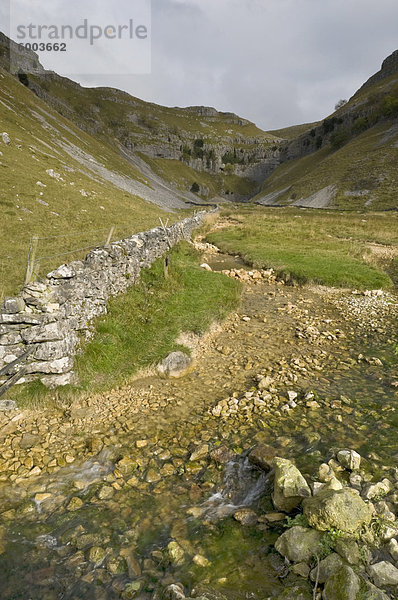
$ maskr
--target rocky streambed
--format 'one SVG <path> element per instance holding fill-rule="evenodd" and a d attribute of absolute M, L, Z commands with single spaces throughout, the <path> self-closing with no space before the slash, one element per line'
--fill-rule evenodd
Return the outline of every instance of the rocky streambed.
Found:
<path fill-rule="evenodd" d="M 196 362 L 190 372 L 180 380 L 162 379 L 152 373 L 108 394 L 78 399 L 72 406 L 36 411 L 21 411 L 7 404 L 0 414 L 1 461 L 0 466 L 0 596 L 9 599 L 29 597 L 33 599 L 186 598 L 228 599 L 303 598 L 396 598 L 398 588 L 393 580 L 396 567 L 397 429 L 398 371 L 393 349 L 398 304 L 395 295 L 359 294 L 315 288 L 298 288 L 278 282 L 271 271 L 247 271 L 229 258 L 209 253 L 204 261 L 245 283 L 240 309 L 219 329 L 196 345 Z M 336 497 L 338 517 L 350 506 L 344 522 L 321 522 L 309 512 L 308 504 L 328 494 Z M 307 554 L 293 556 L 290 549 L 306 547 Z M 352 526 L 355 504 L 361 518 Z"/>

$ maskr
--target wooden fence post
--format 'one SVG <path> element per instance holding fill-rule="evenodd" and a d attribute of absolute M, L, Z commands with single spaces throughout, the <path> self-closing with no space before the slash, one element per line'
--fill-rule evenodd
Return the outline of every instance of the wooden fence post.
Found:
<path fill-rule="evenodd" d="M 25 285 L 28 285 L 31 281 L 34 269 L 39 239 L 39 236 L 33 236 L 31 239 L 28 257 L 27 267 L 25 281 Z"/>
<path fill-rule="evenodd" d="M 112 226 L 110 230 L 107 238 L 106 243 L 105 245 L 109 245 L 111 242 L 113 234 L 114 234 L 115 226 Z"/>

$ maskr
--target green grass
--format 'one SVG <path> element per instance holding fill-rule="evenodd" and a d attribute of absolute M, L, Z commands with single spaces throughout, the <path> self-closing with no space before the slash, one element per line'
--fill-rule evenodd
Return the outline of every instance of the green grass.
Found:
<path fill-rule="evenodd" d="M 367 249 L 368 242 L 377 242 L 398 246 L 397 215 L 375 215 L 367 214 L 365 220 L 363 214 L 342 214 L 320 211 L 302 211 L 295 209 L 268 209 L 257 207 L 248 207 L 236 213 L 224 211 L 237 221 L 237 225 L 209 234 L 206 239 L 229 253 L 239 254 L 251 263 L 259 267 L 273 267 L 277 272 L 302 283 L 311 282 L 332 286 L 365 289 L 391 288 L 393 284 L 386 272 L 375 263 L 369 264 L 371 259 Z"/>
<path fill-rule="evenodd" d="M 226 191 L 231 191 L 243 196 L 250 196 L 259 188 L 252 180 L 235 175 L 219 174 L 215 175 L 202 171 L 196 171 L 183 162 L 175 159 L 150 158 L 142 153 L 138 154 L 147 162 L 154 172 L 177 187 L 182 190 L 190 190 L 192 186 L 195 182 L 209 189 L 209 199 Z"/>
<path fill-rule="evenodd" d="M 83 353 L 78 356 L 76 364 L 80 382 L 78 386 L 59 389 L 59 399 L 67 399 L 86 391 L 93 392 L 108 389 L 125 382 L 141 369 L 155 365 L 170 352 L 182 348 L 175 341 L 180 332 L 193 332 L 197 334 L 205 332 L 213 322 L 222 320 L 238 305 L 241 287 L 239 283 L 223 275 L 200 269 L 196 251 L 186 243 L 182 244 L 171 252 L 168 278 L 164 277 L 163 259 L 157 260 L 150 269 L 143 270 L 140 282 L 126 293 L 111 300 L 107 315 L 98 320 L 94 339 L 83 346 Z M 36 405 L 49 400 L 54 394 L 35 381 L 19 389 L 14 387 L 11 395 L 23 404 Z"/>
<path fill-rule="evenodd" d="M 279 138 L 291 140 L 297 138 L 302 134 L 315 127 L 319 125 L 319 122 L 315 122 L 311 123 L 307 123 L 299 125 L 291 126 L 283 128 L 276 130 L 272 130 L 267 132 Z"/>
<path fill-rule="evenodd" d="M 59 141 L 68 142 L 85 152 L 112 172 L 134 181 L 143 181 L 142 174 L 114 151 L 91 136 L 85 133 L 57 113 L 9 74 L 0 69 L 0 132 L 7 131 L 12 141 L 8 147 L 0 140 L 0 172 L 1 176 L 0 207 L 3 234 L 0 239 L 0 297 L 13 294 L 20 290 L 23 284 L 30 238 L 34 235 L 45 237 L 63 235 L 67 237 L 41 240 L 38 251 L 39 256 L 48 256 L 88 246 L 103 244 L 112 225 L 116 226 L 113 240 L 159 225 L 158 216 L 166 217 L 166 213 L 156 206 L 115 186 L 91 171 L 77 159 L 73 158 L 59 145 Z M 84 252 L 41 261 L 40 275 L 45 274 L 63 262 L 84 257 Z M 50 168 L 61 175 L 62 180 L 57 181 L 45 172 Z M 42 116 L 51 127 L 44 126 L 32 111 Z M 174 214 L 171 219 L 178 220 L 179 214 Z M 47 187 L 37 185 L 38 180 Z"/>

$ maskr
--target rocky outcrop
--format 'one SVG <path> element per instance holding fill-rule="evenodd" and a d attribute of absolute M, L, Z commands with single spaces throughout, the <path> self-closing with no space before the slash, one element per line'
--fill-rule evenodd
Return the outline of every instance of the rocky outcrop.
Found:
<path fill-rule="evenodd" d="M 189 239 L 193 230 L 202 223 L 206 213 L 203 212 L 163 229 L 159 227 L 90 251 L 84 261 L 76 261 L 62 266 L 48 274 L 45 279 L 26 285 L 18 297 L 5 299 L 0 312 L 0 369 L 10 365 L 7 375 L 13 375 L 15 368 L 11 364 L 28 350 L 30 354 L 23 362 L 26 369 L 25 380 L 39 379 L 47 386 L 65 385 L 74 382 L 73 359 L 79 347 L 80 337 L 88 339 L 92 336 L 92 323 L 94 318 L 106 313 L 109 298 L 125 291 L 138 280 L 142 268 L 151 266 L 155 259 L 162 256 L 174 245 L 185 239 Z"/>
<path fill-rule="evenodd" d="M 398 75 L 398 50 L 396 50 L 383 61 L 381 69 L 375 74 L 368 79 L 365 84 L 361 87 L 359 91 L 367 88 L 372 86 L 382 80 L 396 74 Z"/>

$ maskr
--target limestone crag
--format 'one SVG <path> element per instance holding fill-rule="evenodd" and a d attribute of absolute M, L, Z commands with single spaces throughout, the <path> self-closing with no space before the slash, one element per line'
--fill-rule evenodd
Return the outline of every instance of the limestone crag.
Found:
<path fill-rule="evenodd" d="M 39 378 L 44 384 L 52 387 L 72 383 L 75 377 L 73 370 L 73 360 L 79 346 L 79 334 L 88 339 L 92 336 L 92 318 L 106 313 L 109 298 L 125 291 L 138 280 L 142 268 L 151 266 L 155 259 L 160 257 L 180 241 L 190 238 L 194 228 L 202 224 L 206 213 L 202 212 L 164 229 L 159 227 L 93 250 L 89 253 L 84 261 L 76 261 L 62 266 L 48 274 L 45 279 L 26 285 L 18 297 L 5 299 L 0 312 L 0 369 L 10 364 L 6 375 L 12 375 L 19 366 L 13 367 L 11 363 L 29 349 L 30 353 L 23 363 L 26 368 L 25 382 Z"/>

